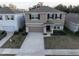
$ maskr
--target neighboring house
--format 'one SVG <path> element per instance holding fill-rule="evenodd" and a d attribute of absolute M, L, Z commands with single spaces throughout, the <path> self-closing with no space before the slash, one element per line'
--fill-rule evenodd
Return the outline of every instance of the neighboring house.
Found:
<path fill-rule="evenodd" d="M 26 18 L 25 16 L 26 20 L 26 32 L 38 32 L 49 33 L 53 33 L 53 30 L 63 30 L 65 18 L 65 13 L 58 10 L 52 8 L 48 6 L 35 6 L 37 7 L 29 8 L 31 9 L 27 12 L 26 13 Z"/>
<path fill-rule="evenodd" d="M 65 26 L 72 31 L 75 32 L 79 31 L 79 14 L 74 13 L 70 13 L 66 15 Z"/>
<path fill-rule="evenodd" d="M 13 10 L 7 7 L 2 7 L 4 8 L 0 8 L 0 30 L 3 30 L 8 32 L 12 32 L 17 31 L 23 27 L 24 25 L 24 13 L 18 10 Z"/>

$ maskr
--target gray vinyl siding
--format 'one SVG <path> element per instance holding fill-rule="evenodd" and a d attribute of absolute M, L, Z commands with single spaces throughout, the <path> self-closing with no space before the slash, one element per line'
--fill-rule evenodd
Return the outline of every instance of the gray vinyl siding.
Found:
<path fill-rule="evenodd" d="M 78 30 L 78 25 L 74 23 L 66 21 L 66 22 L 65 26 L 73 32 L 79 31 Z"/>
<path fill-rule="evenodd" d="M 51 12 L 33 12 L 35 13 L 32 12 L 28 12 L 26 15 L 26 23 L 46 23 L 48 19 L 47 18 L 47 14 L 58 14 L 56 15 L 62 14 L 62 19 L 52 19 L 52 22 L 55 23 L 59 23 L 64 24 L 65 16 L 65 14 L 60 12 L 60 13 L 55 12 L 49 13 Z M 35 20 L 29 19 L 29 14 L 34 14 L 34 13 L 40 14 L 40 20 Z"/>

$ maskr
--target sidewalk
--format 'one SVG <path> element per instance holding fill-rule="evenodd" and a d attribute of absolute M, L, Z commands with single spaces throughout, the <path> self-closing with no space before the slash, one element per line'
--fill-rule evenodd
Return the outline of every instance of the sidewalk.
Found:
<path fill-rule="evenodd" d="M 45 51 L 45 55 L 51 55 L 55 56 L 53 55 L 59 56 L 57 55 L 61 56 L 65 55 L 63 56 L 69 56 L 67 55 L 71 56 L 69 55 L 74 56 L 72 55 L 76 56 L 74 55 L 79 56 L 79 49 L 46 49 Z"/>
<path fill-rule="evenodd" d="M 15 49 L 7 48 L 0 48 L 0 54 L 17 54 L 19 51 L 19 49 Z"/>
<path fill-rule="evenodd" d="M 4 38 L 0 40 L 0 48 L 10 37 L 14 34 L 11 32 L 7 32 L 6 38 L 5 36 Z"/>

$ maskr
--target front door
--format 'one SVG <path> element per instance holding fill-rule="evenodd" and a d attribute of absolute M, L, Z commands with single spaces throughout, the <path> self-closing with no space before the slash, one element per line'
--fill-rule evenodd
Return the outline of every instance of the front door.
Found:
<path fill-rule="evenodd" d="M 50 26 L 48 26 L 50 25 L 46 26 L 46 31 L 49 32 L 50 32 Z"/>

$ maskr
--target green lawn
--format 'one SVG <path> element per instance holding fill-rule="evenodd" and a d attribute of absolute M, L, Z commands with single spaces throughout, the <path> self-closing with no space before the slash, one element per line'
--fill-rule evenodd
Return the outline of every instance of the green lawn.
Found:
<path fill-rule="evenodd" d="M 65 36 L 54 36 L 50 37 L 45 37 L 44 40 L 45 48 L 48 49 L 65 49 L 63 48 L 67 49 L 70 49 L 75 48 L 73 49 L 78 48 L 79 50 L 79 37 L 75 37 Z"/>
<path fill-rule="evenodd" d="M 23 42 L 26 37 L 26 35 L 25 30 L 24 30 L 20 32 L 16 32 L 5 44 L 1 47 L 4 48 L 20 48 Z M 12 41 L 10 41 L 11 38 Z"/>
<path fill-rule="evenodd" d="M 58 35 L 53 35 L 50 37 L 45 37 L 44 40 L 45 49 L 79 49 L 79 33 L 73 33 L 67 29 L 63 30 L 65 31 L 66 35 L 61 36 L 63 35 L 56 36 Z"/>

